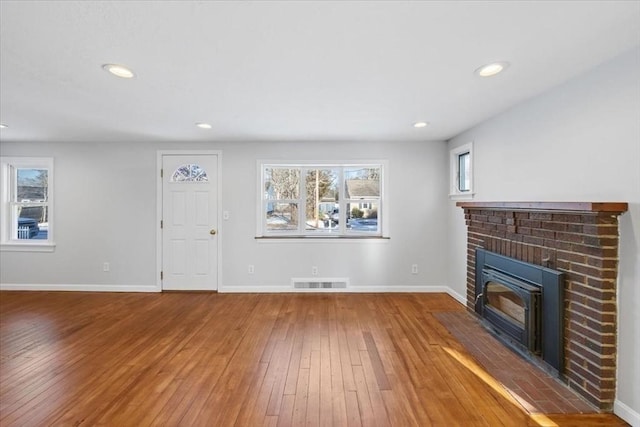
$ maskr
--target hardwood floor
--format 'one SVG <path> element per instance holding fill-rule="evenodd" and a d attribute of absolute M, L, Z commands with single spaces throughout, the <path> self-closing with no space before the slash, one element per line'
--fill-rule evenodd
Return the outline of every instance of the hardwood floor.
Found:
<path fill-rule="evenodd" d="M 20 292 L 1 292 L 0 297 L 0 426 L 144 426 L 148 425 L 185 426 L 290 426 L 309 425 L 342 426 L 622 426 L 626 423 L 611 414 L 571 415 L 529 414 L 484 371 L 436 319 L 433 313 L 465 310 L 461 305 L 445 294 L 228 294 L 192 293 L 134 294 Z"/>

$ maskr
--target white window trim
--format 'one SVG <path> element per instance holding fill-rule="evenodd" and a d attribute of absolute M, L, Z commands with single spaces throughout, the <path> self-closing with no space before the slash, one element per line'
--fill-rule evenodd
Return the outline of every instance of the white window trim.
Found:
<path fill-rule="evenodd" d="M 27 252 L 51 252 L 55 251 L 54 234 L 55 222 L 54 217 L 55 213 L 54 204 L 54 159 L 49 157 L 0 157 L 0 191 L 1 195 L 0 204 L 0 251 Z M 17 240 L 8 238 L 11 234 L 10 230 L 11 220 L 10 209 L 11 181 L 11 167 L 41 169 L 48 169 L 48 237 L 46 241 L 38 240 Z"/>
<path fill-rule="evenodd" d="M 389 210 L 387 206 L 387 200 L 389 199 L 388 182 L 388 160 L 329 161 L 291 160 L 274 160 L 258 159 L 256 163 L 256 175 L 257 181 L 256 190 L 256 239 L 272 239 L 276 241 L 283 241 L 289 239 L 299 239 L 311 241 L 320 240 L 326 241 L 330 240 L 343 241 L 347 239 L 361 240 L 380 239 L 389 239 Z M 375 234 L 347 231 L 345 227 L 341 233 L 306 233 L 268 232 L 265 228 L 263 205 L 263 190 L 262 173 L 264 165 L 270 165 L 280 167 L 309 167 L 329 169 L 355 166 L 380 165 L 382 178 L 380 182 L 379 219 L 380 234 Z M 339 203 L 341 215 L 344 219 L 346 200 L 342 197 Z M 343 181 L 341 173 L 341 183 Z"/>
<path fill-rule="evenodd" d="M 469 200 L 474 198 L 474 167 L 473 142 L 468 143 L 450 150 L 450 188 L 449 197 L 453 200 Z M 468 153 L 469 153 L 470 161 L 470 169 L 469 173 L 470 179 L 470 187 L 468 191 L 460 191 L 458 186 L 459 172 L 459 156 Z"/>

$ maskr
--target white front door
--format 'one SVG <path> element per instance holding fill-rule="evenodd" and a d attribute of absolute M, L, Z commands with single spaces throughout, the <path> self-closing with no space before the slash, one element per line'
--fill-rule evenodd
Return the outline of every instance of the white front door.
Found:
<path fill-rule="evenodd" d="M 162 154 L 162 289 L 167 290 L 217 290 L 218 241 L 217 228 L 218 196 L 217 192 L 218 156 L 214 154 L 184 155 Z"/>

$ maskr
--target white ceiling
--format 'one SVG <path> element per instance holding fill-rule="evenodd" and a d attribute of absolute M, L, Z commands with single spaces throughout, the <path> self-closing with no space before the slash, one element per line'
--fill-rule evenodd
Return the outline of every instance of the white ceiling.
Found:
<path fill-rule="evenodd" d="M 204 1 L 0 1 L 0 121 L 10 127 L 1 130 L 2 141 L 182 141 L 291 140 L 295 141 L 404 140 L 446 140 L 482 121 L 622 53 L 640 44 L 640 2 L 636 1 L 424 1 L 213 2 Z M 473 72 L 479 65 L 498 60 L 512 63 L 506 72 L 491 79 L 478 78 Z M 121 63 L 130 67 L 138 74 L 134 80 L 117 79 L 101 69 L 103 63 Z M 422 120 L 430 122 L 428 127 L 416 130 L 411 123 Z M 211 122 L 212 130 L 195 128 L 194 122 Z"/>

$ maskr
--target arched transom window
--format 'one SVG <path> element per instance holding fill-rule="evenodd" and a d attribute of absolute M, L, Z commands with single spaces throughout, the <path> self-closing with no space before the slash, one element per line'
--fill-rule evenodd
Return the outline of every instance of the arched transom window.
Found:
<path fill-rule="evenodd" d="M 176 169 L 171 177 L 171 182 L 208 182 L 208 177 L 206 171 L 196 164 L 189 164 L 187 165 L 182 165 Z"/>

